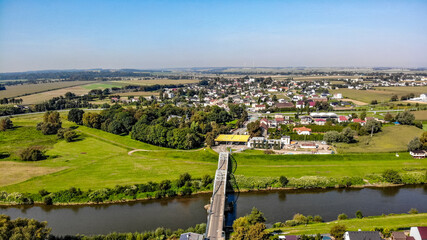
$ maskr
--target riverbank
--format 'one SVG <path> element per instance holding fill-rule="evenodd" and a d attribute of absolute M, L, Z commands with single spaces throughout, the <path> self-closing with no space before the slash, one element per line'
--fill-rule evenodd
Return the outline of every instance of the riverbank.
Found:
<path fill-rule="evenodd" d="M 118 199 L 116 200 L 96 202 L 92 201 L 80 202 L 57 202 L 47 205 L 45 201 L 40 201 L 34 200 L 31 202 L 5 202 L 0 201 L 0 207 L 28 206 L 46 206 L 48 205 L 61 207 L 62 206 L 97 206 L 118 204 L 127 203 L 133 203 L 156 200 L 166 200 L 175 199 L 196 197 L 200 195 L 208 195 L 212 194 L 212 190 L 195 191 L 188 195 L 180 195 L 170 196 L 164 195 L 160 197 L 156 197 L 158 192 L 151 192 L 145 193 L 146 197 L 142 198 L 129 198 L 130 196 L 123 196 L 128 198 Z M 407 184 L 377 183 L 379 184 L 371 184 L 344 186 L 340 185 L 336 185 L 333 187 L 314 187 L 310 188 L 294 187 L 274 187 L 251 189 L 239 189 L 239 192 L 243 193 L 248 192 L 259 192 L 290 191 L 288 192 L 299 190 L 303 191 L 335 189 L 340 189 L 344 190 L 349 189 L 377 188 L 388 188 L 408 186 L 415 185 L 425 185 L 425 183 Z M 5 192 L 0 192 L 0 199 L 3 194 L 3 199 Z M 22 194 L 22 196 L 30 196 L 27 194 Z M 11 193 L 16 195 L 18 193 Z"/>
<path fill-rule="evenodd" d="M 376 228 L 386 229 L 389 231 L 405 229 L 415 226 L 427 226 L 427 213 L 421 213 L 417 214 L 392 214 L 380 216 L 371 216 L 365 217 L 360 219 L 356 218 L 344 220 L 336 220 L 328 222 L 320 223 L 316 223 L 296 226 L 290 227 L 270 228 L 266 231 L 271 232 L 280 232 L 284 234 L 291 235 L 295 235 L 325 233 L 329 233 L 332 226 L 336 224 L 341 224 L 345 225 L 348 231 L 358 231 L 359 229 L 363 231 L 372 231 Z"/>

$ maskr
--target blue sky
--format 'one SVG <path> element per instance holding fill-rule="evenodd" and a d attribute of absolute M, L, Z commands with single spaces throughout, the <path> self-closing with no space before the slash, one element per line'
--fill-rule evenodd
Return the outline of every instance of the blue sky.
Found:
<path fill-rule="evenodd" d="M 236 1 L 128 1 L 90 0 L 52 1 L 0 0 L 0 72 L 6 72 L 47 69 L 130 68 L 148 68 L 230 66 L 261 66 L 287 67 L 296 66 L 319 67 L 347 66 L 352 67 L 390 66 L 413 67 L 427 67 L 427 1 Z"/>

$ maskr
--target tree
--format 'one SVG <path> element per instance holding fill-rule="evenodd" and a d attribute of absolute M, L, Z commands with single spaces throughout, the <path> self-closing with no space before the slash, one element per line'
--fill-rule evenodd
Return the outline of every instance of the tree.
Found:
<path fill-rule="evenodd" d="M 362 219 L 363 217 L 363 215 L 361 211 L 360 210 L 356 211 L 355 215 L 357 217 L 355 218 Z"/>
<path fill-rule="evenodd" d="M 289 182 L 289 180 L 284 176 L 280 176 L 279 181 L 282 187 L 285 187 Z"/>
<path fill-rule="evenodd" d="M 58 130 L 62 127 L 62 122 L 61 122 L 59 113 L 55 111 L 51 112 L 52 111 L 46 111 L 43 117 L 43 122 L 38 123 L 37 126 L 37 130 L 40 130 L 44 135 L 48 135 L 57 134 Z"/>
<path fill-rule="evenodd" d="M 68 121 L 74 122 L 79 125 L 82 125 L 83 123 L 82 118 L 83 120 L 83 117 L 84 111 L 79 109 L 73 108 L 75 109 L 71 109 L 68 114 Z"/>
<path fill-rule="evenodd" d="M 348 216 L 344 213 L 338 215 L 338 220 L 344 220 L 348 219 Z"/>
<path fill-rule="evenodd" d="M 340 142 L 341 138 L 341 136 L 339 132 L 335 131 L 328 131 L 330 132 L 326 132 L 323 137 L 323 140 L 327 142 L 327 143 Z"/>
<path fill-rule="evenodd" d="M 350 143 L 354 142 L 354 136 L 356 135 L 356 131 L 353 130 L 349 127 L 347 127 L 343 129 L 340 135 L 341 135 L 341 141 L 343 142 Z"/>
<path fill-rule="evenodd" d="M 188 173 L 183 173 L 185 174 L 181 174 L 177 181 L 177 186 L 180 187 L 184 186 L 186 183 L 191 181 L 191 179 L 192 179 L 190 174 Z"/>
<path fill-rule="evenodd" d="M 400 124 L 407 125 L 412 125 L 414 120 L 415 120 L 415 116 L 411 113 L 409 111 L 405 111 L 397 114 L 396 119 Z"/>
<path fill-rule="evenodd" d="M 381 124 L 380 122 L 373 119 L 371 119 L 367 121 L 364 127 L 365 127 L 367 132 L 370 133 L 376 133 L 381 131 Z"/>
<path fill-rule="evenodd" d="M 260 122 L 258 119 L 257 121 L 249 123 L 247 125 L 248 132 L 251 138 L 254 137 L 258 137 L 262 136 L 262 134 L 260 126 Z"/>
<path fill-rule="evenodd" d="M 384 117 L 384 120 L 390 122 L 392 122 L 394 119 L 393 115 L 389 113 L 386 113 Z"/>
<path fill-rule="evenodd" d="M 332 226 L 330 230 L 330 234 L 337 240 L 342 240 L 344 235 L 346 231 L 346 227 L 345 225 L 337 224 L 333 226 Z"/>
<path fill-rule="evenodd" d="M 257 223 L 249 227 L 249 229 L 247 232 L 246 239 L 253 240 L 267 240 L 269 235 L 265 230 L 266 230 L 266 225 L 263 223 Z"/>
<path fill-rule="evenodd" d="M 40 222 L 34 219 L 18 218 L 12 221 L 9 216 L 1 214 L 0 217 L 0 239 L 23 239 L 40 240 L 44 240 L 48 238 L 52 228 L 47 228 L 47 222 Z"/>
<path fill-rule="evenodd" d="M 391 97 L 391 101 L 398 101 L 398 99 L 399 99 L 397 95 L 394 95 Z"/>
<path fill-rule="evenodd" d="M 360 116 L 360 119 L 364 120 L 365 119 L 367 115 L 366 111 L 364 111 L 360 114 L 359 118 Z"/>
<path fill-rule="evenodd" d="M 319 215 L 315 215 L 313 219 L 315 223 L 316 222 L 323 222 L 323 220 L 321 216 Z"/>
<path fill-rule="evenodd" d="M 407 146 L 408 147 L 408 151 L 411 151 L 418 150 L 422 148 L 423 148 L 423 144 L 418 137 L 416 137 L 410 141 Z"/>
<path fill-rule="evenodd" d="M 378 102 L 377 100 L 372 100 L 371 103 L 371 105 L 375 105 L 379 103 Z"/>
<path fill-rule="evenodd" d="M 171 188 L 171 181 L 169 180 L 164 180 L 162 181 L 161 181 L 159 185 L 159 189 L 162 191 L 165 191 Z"/>
<path fill-rule="evenodd" d="M 424 131 L 420 138 L 421 139 L 419 139 L 422 144 L 422 148 L 425 150 L 427 150 L 427 131 Z"/>
<path fill-rule="evenodd" d="M 248 220 L 250 224 L 263 223 L 267 220 L 266 219 L 261 211 L 260 212 L 257 208 L 253 207 L 251 214 L 248 215 Z"/>
<path fill-rule="evenodd" d="M 77 137 L 78 136 L 76 132 L 72 130 L 68 130 L 70 131 L 66 131 L 64 134 L 64 139 L 67 141 L 65 142 L 70 142 L 74 141 Z"/>
<path fill-rule="evenodd" d="M 400 184 L 402 183 L 402 179 L 398 172 L 396 170 L 388 169 L 383 172 L 382 176 L 385 181 L 388 182 L 396 184 Z"/>
<path fill-rule="evenodd" d="M 206 145 L 210 147 L 214 146 L 215 142 L 215 138 L 213 133 L 212 132 L 208 132 L 206 135 L 206 137 L 205 141 Z"/>
<path fill-rule="evenodd" d="M 3 117 L 5 118 L 0 118 L 0 131 L 6 131 L 7 129 L 11 129 L 13 128 L 13 124 L 9 117 Z"/>

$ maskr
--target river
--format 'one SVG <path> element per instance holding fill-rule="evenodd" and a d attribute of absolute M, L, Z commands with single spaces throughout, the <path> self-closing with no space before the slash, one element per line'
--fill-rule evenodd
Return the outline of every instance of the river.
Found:
<path fill-rule="evenodd" d="M 201 194 L 196 196 L 118 204 L 83 206 L 58 206 L 6 207 L 0 208 L 0 213 L 10 215 L 13 219 L 19 217 L 34 218 L 41 221 L 48 221 L 48 225 L 52 228 L 52 233 L 56 235 L 77 234 L 105 234 L 111 232 L 139 232 L 147 230 L 153 230 L 160 226 L 173 229 L 182 228 L 187 228 L 206 221 L 206 211 L 203 206 L 209 202 L 210 194 Z M 265 215 L 269 224 L 290 219 L 296 213 L 301 213 L 305 215 L 322 215 L 324 222 L 336 219 L 338 214 L 344 213 L 353 218 L 356 211 L 361 210 L 365 216 L 379 215 L 393 213 L 406 213 L 412 208 L 416 208 L 420 212 L 427 212 L 427 185 L 380 188 L 308 190 L 288 190 L 251 192 L 241 193 L 237 203 L 237 218 L 249 213 L 254 206 L 261 210 Z"/>

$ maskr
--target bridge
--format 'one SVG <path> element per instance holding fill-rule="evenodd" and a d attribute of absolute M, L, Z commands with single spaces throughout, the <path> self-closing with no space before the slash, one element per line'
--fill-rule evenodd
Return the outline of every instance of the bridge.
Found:
<path fill-rule="evenodd" d="M 237 165 L 232 161 L 230 152 L 222 152 L 219 154 L 218 167 L 215 175 L 213 193 L 211 198 L 210 207 L 208 211 L 208 215 L 207 226 L 205 235 L 205 239 L 214 240 L 223 240 L 227 239 L 232 229 L 232 224 L 235 218 L 235 203 L 237 199 L 234 189 L 237 188 L 233 174 Z"/>

